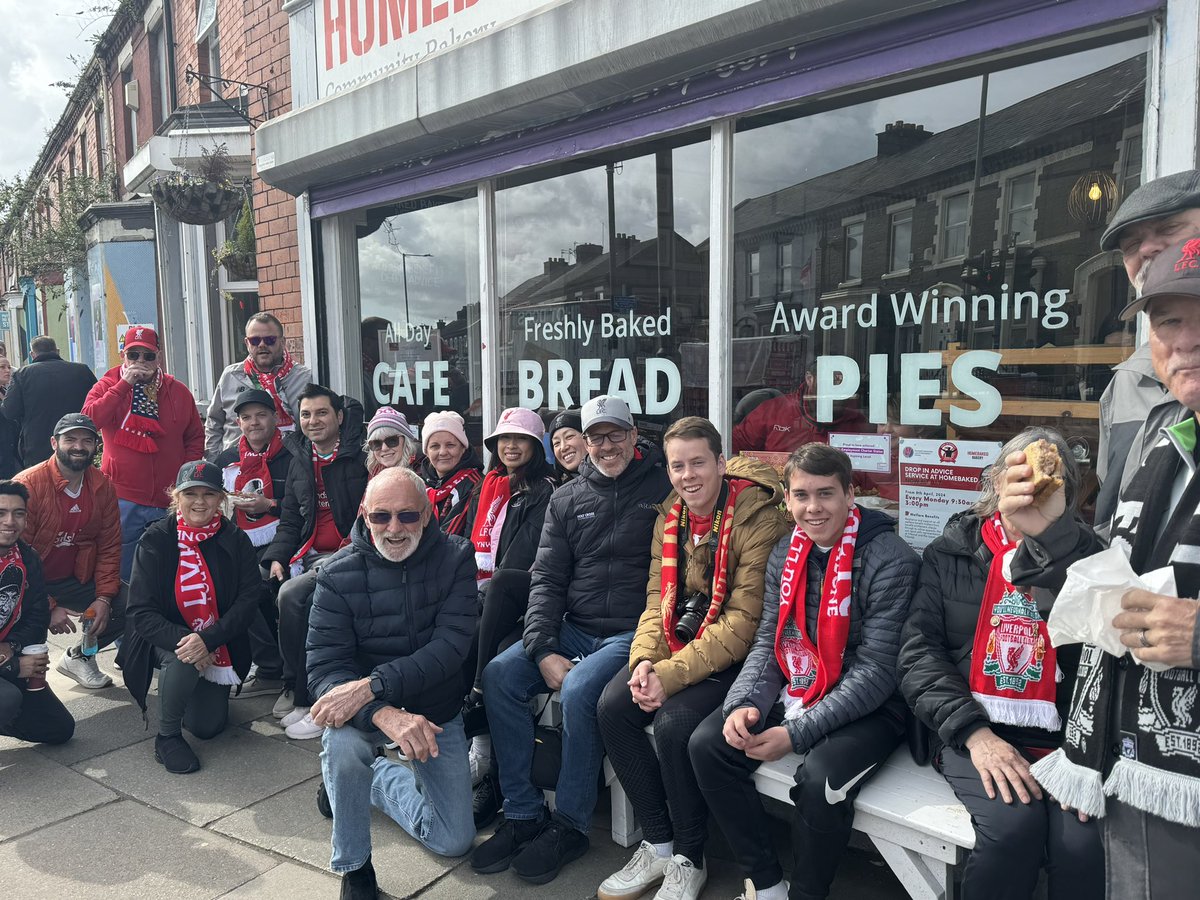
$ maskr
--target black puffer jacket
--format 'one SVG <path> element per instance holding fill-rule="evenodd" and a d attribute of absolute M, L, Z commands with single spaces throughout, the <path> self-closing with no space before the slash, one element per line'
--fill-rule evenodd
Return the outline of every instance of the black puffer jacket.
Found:
<path fill-rule="evenodd" d="M 550 477 L 537 479 L 529 488 L 512 495 L 506 512 L 495 562 L 495 569 L 507 568 L 528 571 L 533 563 L 537 552 L 546 513 L 555 485 Z M 478 508 L 481 484 L 474 490 L 464 522 L 463 536 L 470 540 Z"/>
<path fill-rule="evenodd" d="M 285 436 L 285 444 L 292 456 L 287 478 L 282 509 L 275 538 L 263 555 L 264 565 L 279 562 L 286 567 L 312 534 L 316 521 L 316 483 L 312 460 L 312 442 L 298 430 Z M 343 397 L 344 408 L 337 457 L 324 469 L 323 478 L 335 523 L 341 535 L 348 535 L 357 517 L 368 479 L 365 463 L 363 412 L 361 404 L 353 398 Z"/>
<path fill-rule="evenodd" d="M 968 685 L 977 620 L 993 555 L 982 540 L 980 518 L 970 511 L 952 517 L 943 534 L 925 549 L 920 583 L 904 627 L 899 662 L 902 693 L 918 719 L 936 734 L 937 742 L 961 750 L 971 733 L 990 724 L 986 712 L 973 698 Z M 1009 742 L 1024 747 L 1055 748 L 1062 743 L 1062 732 L 993 724 L 993 731 Z M 1081 648 L 1076 643 L 1058 650 L 1058 665 L 1065 677 L 1057 685 L 1057 706 L 1065 722 Z M 1050 592 L 1034 588 L 1033 596 L 1044 618 L 1055 599 Z"/>
<path fill-rule="evenodd" d="M 556 490 L 551 498 L 532 571 L 532 585 L 525 619 L 524 644 L 528 656 L 536 661 L 552 653 L 559 653 L 559 635 L 564 618 L 588 634 L 603 637 L 634 631 L 644 607 L 653 533 L 658 514 L 657 506 L 672 491 L 660 450 L 647 442 L 638 441 L 638 454 L 616 480 L 603 475 L 587 457 L 581 465 L 579 476 Z"/>
<path fill-rule="evenodd" d="M 903 714 L 903 705 L 896 693 L 898 682 L 896 664 L 901 632 L 919 576 L 920 558 L 895 534 L 892 519 L 877 511 L 860 509 L 862 516 L 852 564 L 852 593 L 850 627 L 839 680 L 818 703 L 802 715 L 785 721 L 795 752 L 804 753 L 824 736 L 887 705 L 899 719 Z M 784 674 L 776 659 L 775 644 L 779 613 L 779 592 L 781 577 L 792 537 L 791 532 L 779 540 L 768 561 L 762 619 L 743 669 L 730 689 L 723 707 L 725 717 L 738 707 L 755 706 L 763 723 L 784 687 Z M 811 552 L 807 564 L 806 627 L 808 635 L 815 635 L 823 588 L 824 562 Z"/>
<path fill-rule="evenodd" d="M 461 537 L 446 535 L 431 521 L 413 555 L 399 564 L 385 559 L 374 546 L 365 524 L 360 520 L 354 524 L 351 543 L 322 564 L 317 580 L 306 645 L 309 691 L 316 699 L 337 685 L 378 673 L 385 686 L 384 698 L 367 704 L 351 721 L 362 731 L 373 731 L 372 716 L 384 705 L 398 706 L 441 724 L 458 715 L 464 694 L 461 670 L 476 628 L 476 568 L 470 543 Z"/>

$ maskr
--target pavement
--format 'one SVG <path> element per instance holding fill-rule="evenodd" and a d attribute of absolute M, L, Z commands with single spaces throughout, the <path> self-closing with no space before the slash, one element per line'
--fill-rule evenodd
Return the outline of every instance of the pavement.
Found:
<path fill-rule="evenodd" d="M 115 679 L 113 688 L 88 692 L 52 669 L 71 636 L 52 636 L 50 685 L 77 721 L 74 739 L 62 746 L 39 746 L 0 736 L 0 865 L 7 895 L 29 900 L 82 896 L 133 898 L 281 898 L 301 900 L 338 897 L 339 879 L 328 871 L 331 826 L 314 808 L 320 776 L 320 740 L 289 741 L 270 714 L 273 696 L 232 700 L 230 728 L 210 742 L 189 738 L 203 769 L 188 776 L 170 776 L 153 758 L 157 700 L 149 697 L 149 728 L 124 688 L 111 651 L 99 654 L 100 668 Z M 433 900 L 530 900 L 537 898 L 593 898 L 599 882 L 625 864 L 631 852 L 611 842 L 607 795 L 599 800 L 591 834 L 592 850 L 548 885 L 535 888 L 508 872 L 488 877 L 475 874 L 465 858 L 445 859 L 429 853 L 377 810 L 373 815 L 373 859 L 382 892 L 388 897 Z M 839 900 L 899 900 L 907 895 L 883 862 L 868 849 L 852 848 L 843 861 L 831 896 Z M 741 877 L 715 827 L 709 850 L 709 882 L 702 897 L 732 899 L 742 892 Z M 787 866 L 786 826 L 779 821 L 777 839 Z"/>

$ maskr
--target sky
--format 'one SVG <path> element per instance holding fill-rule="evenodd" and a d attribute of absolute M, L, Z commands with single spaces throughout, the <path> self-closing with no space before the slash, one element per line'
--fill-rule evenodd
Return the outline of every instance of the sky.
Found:
<path fill-rule="evenodd" d="M 0 121 L 3 125 L 4 140 L 0 142 L 0 179 L 9 179 L 32 168 L 45 142 L 47 133 L 57 122 L 66 105 L 68 93 L 52 84 L 56 81 L 73 79 L 77 68 L 68 56 L 73 54 L 86 60 L 91 56 L 93 46 L 87 36 L 102 33 L 110 16 L 89 12 L 79 15 L 84 8 L 97 5 L 97 0 L 41 0 L 0 0 L 0 19 L 5 25 L 0 31 Z"/>

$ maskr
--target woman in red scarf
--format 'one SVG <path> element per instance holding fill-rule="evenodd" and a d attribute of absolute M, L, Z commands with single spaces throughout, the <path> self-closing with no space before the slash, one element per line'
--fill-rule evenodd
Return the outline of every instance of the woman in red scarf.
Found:
<path fill-rule="evenodd" d="M 253 545 L 248 536 L 220 513 L 226 497 L 221 470 L 213 463 L 198 461 L 184 464 L 177 477 L 169 514 L 147 528 L 136 549 L 130 586 L 126 638 L 120 654 L 126 686 L 144 712 L 153 669 L 159 668 L 159 732 L 155 742 L 155 759 L 176 775 L 197 771 L 201 764 L 180 731 L 184 727 L 201 740 L 219 735 L 227 723 L 230 687 L 240 685 L 249 670 L 251 654 L 247 633 L 257 610 L 264 587 Z"/>
<path fill-rule="evenodd" d="M 1073 511 L 1081 478 L 1075 458 L 1059 433 L 1043 428 L 1028 428 L 1007 443 L 989 471 L 978 503 L 949 522 L 942 536 L 926 547 L 920 581 L 903 634 L 898 664 L 903 694 L 920 722 L 933 732 L 934 762 L 971 815 L 977 839 L 963 876 L 964 897 L 1003 900 L 1031 898 L 1043 864 L 1048 870 L 1048 900 L 1103 898 L 1105 893 L 1103 853 L 1097 824 L 1064 809 L 1036 785 L 1029 765 L 1061 745 L 1080 649 L 1079 644 L 1053 648 L 1044 625 L 1055 598 L 1041 588 L 1031 592 L 1011 583 L 1008 562 L 1023 536 L 998 510 L 997 487 L 1005 476 L 1007 457 L 1041 438 L 1057 446 L 1064 485 L 1048 502 Z"/>
<path fill-rule="evenodd" d="M 465 430 L 464 420 L 459 414 L 451 411 L 441 411 L 427 415 L 422 428 L 422 459 L 417 470 L 427 485 L 427 492 L 440 528 L 447 534 L 464 535 L 466 516 L 473 492 L 482 479 L 482 463 L 470 445 Z"/>

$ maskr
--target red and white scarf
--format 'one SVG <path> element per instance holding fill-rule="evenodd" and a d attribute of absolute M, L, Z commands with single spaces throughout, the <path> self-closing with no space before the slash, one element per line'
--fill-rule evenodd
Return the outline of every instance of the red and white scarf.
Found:
<path fill-rule="evenodd" d="M 274 432 L 271 440 L 262 452 L 256 452 L 251 449 L 247 440 L 243 435 L 239 442 L 239 471 L 234 481 L 234 491 L 243 491 L 248 484 L 255 483 L 261 485 L 262 496 L 274 500 L 274 483 L 268 466 L 278 455 L 283 447 L 281 434 L 278 429 Z M 279 517 L 271 511 L 252 517 L 239 507 L 236 511 L 236 523 L 240 529 L 249 533 L 253 532 L 260 533 L 268 528 L 273 532 Z"/>
<path fill-rule="evenodd" d="M 159 419 L 159 407 L 158 396 L 164 380 L 163 370 L 158 369 L 154 380 L 149 383 L 138 383 L 133 385 L 130 410 L 123 419 L 114 437 L 116 442 L 140 452 L 150 454 L 155 453 L 159 450 L 157 439 L 165 434 Z"/>
<path fill-rule="evenodd" d="M 983 708 L 992 722 L 1057 731 L 1061 728 L 1061 719 L 1056 704 L 1056 681 L 1059 677 L 1055 650 L 1050 642 L 1047 629 L 1031 596 L 1013 585 L 1008 576 L 1011 558 L 1020 543 L 1009 540 L 998 514 L 981 523 L 982 539 L 992 555 L 976 626 L 968 684 L 974 698 Z"/>
<path fill-rule="evenodd" d="M 861 516 L 856 506 L 851 508 L 846 524 L 826 566 L 820 606 L 817 618 L 816 642 L 808 636 L 806 620 L 807 560 L 814 543 L 799 525 L 794 531 L 780 582 L 779 599 L 780 607 L 775 644 L 776 658 L 786 677 L 785 691 L 787 696 L 799 700 L 801 708 L 810 708 L 821 700 L 839 679 L 850 628 L 850 614 L 852 590 L 852 563 Z"/>
<path fill-rule="evenodd" d="M 0 558 L 0 642 L 4 641 L 11 630 L 21 617 L 24 594 L 28 583 L 26 569 L 17 543 L 15 542 Z"/>
<path fill-rule="evenodd" d="M 509 476 L 503 468 L 496 468 L 488 472 L 483 479 L 470 539 L 474 545 L 477 568 L 477 585 L 482 586 L 491 578 L 495 568 L 503 526 L 511 496 L 511 486 Z"/>
<path fill-rule="evenodd" d="M 220 619 L 215 588 L 206 560 L 199 550 L 199 544 L 217 535 L 223 521 L 219 512 L 208 524 L 198 527 L 186 524 L 182 515 L 177 513 L 177 527 L 179 558 L 175 581 L 175 601 L 186 626 L 196 633 L 211 627 Z M 237 685 L 241 682 L 233 668 L 227 647 L 221 645 L 215 652 L 212 665 L 205 668 L 201 674 L 204 679 L 220 685 Z"/>
<path fill-rule="evenodd" d="M 680 497 L 669 510 L 664 525 L 661 564 L 661 609 L 664 634 L 670 651 L 675 654 L 687 644 L 675 637 L 676 613 L 680 580 L 679 573 L 679 535 L 681 519 L 686 520 L 687 512 Z M 709 608 L 697 631 L 695 640 L 699 640 L 707 626 L 717 619 L 726 597 L 728 582 L 727 562 L 733 522 L 734 505 L 740 492 L 754 483 L 744 479 L 729 479 L 728 484 L 728 497 L 723 509 L 713 511 L 717 518 L 712 525 L 718 536 L 713 565 L 713 581 Z"/>
<path fill-rule="evenodd" d="M 257 369 L 249 355 L 244 362 L 243 369 L 251 381 L 270 394 L 274 402 L 277 418 L 277 427 L 284 431 L 294 430 L 295 422 L 280 391 L 280 386 L 283 380 L 291 371 L 295 364 L 289 352 L 285 348 L 282 364 L 274 373 L 264 373 Z"/>

